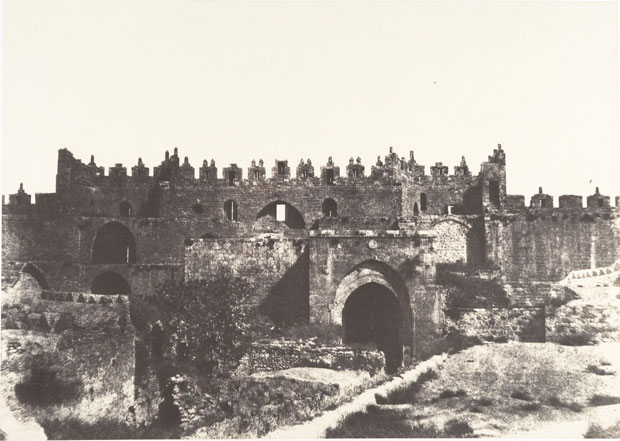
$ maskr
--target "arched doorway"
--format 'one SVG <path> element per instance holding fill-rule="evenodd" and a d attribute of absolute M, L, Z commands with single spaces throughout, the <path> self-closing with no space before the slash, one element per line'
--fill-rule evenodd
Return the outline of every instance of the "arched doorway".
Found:
<path fill-rule="evenodd" d="M 345 302 L 342 319 L 343 323 L 345 343 L 375 343 L 378 349 L 384 353 L 386 361 L 386 372 L 394 372 L 402 363 L 402 344 L 400 336 L 400 309 L 398 300 L 393 292 L 385 286 L 372 282 L 363 285 L 353 291 Z"/>
<path fill-rule="evenodd" d="M 106 271 L 95 278 L 91 285 L 91 292 L 94 294 L 130 294 L 131 290 L 129 285 L 123 277 L 117 273 L 112 271 Z"/>
<path fill-rule="evenodd" d="M 360 331 L 355 323 L 362 325 L 369 320 L 355 318 L 367 314 L 371 314 L 370 310 L 374 308 L 378 315 L 374 323 L 378 334 L 372 334 L 375 342 L 386 354 L 386 369 L 394 370 L 401 365 L 405 354 L 413 355 L 415 351 L 413 329 L 413 311 L 407 287 L 400 275 L 388 264 L 373 259 L 364 261 L 356 265 L 342 277 L 338 285 L 333 302 L 329 307 L 331 323 L 342 324 L 344 328 L 344 340 L 356 341 L 364 339 L 369 334 Z M 366 305 L 366 312 L 361 311 L 357 315 L 353 311 L 359 311 L 360 305 Z M 385 320 L 390 321 L 388 325 Z M 380 305 L 376 306 L 377 301 Z"/>
<path fill-rule="evenodd" d="M 100 228 L 96 235 L 93 245 L 92 258 L 92 263 L 115 264 L 135 263 L 136 258 L 135 242 L 132 234 L 126 226 L 118 222 L 109 222 Z"/>

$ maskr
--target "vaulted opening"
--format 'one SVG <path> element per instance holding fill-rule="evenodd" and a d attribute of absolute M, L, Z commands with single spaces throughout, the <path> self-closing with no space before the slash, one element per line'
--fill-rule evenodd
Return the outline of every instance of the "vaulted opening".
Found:
<path fill-rule="evenodd" d="M 336 217 L 338 216 L 337 211 L 337 204 L 333 199 L 329 198 L 323 201 L 322 206 L 322 212 L 325 217 Z"/>
<path fill-rule="evenodd" d="M 235 174 L 233 171 L 229 171 L 228 174 L 228 182 L 229 186 L 233 186 L 234 184 L 235 178 Z"/>
<path fill-rule="evenodd" d="M 238 219 L 238 211 L 237 204 L 235 201 L 231 200 L 227 200 L 224 204 L 224 209 L 226 216 L 229 221 L 237 221 Z"/>
<path fill-rule="evenodd" d="M 415 202 L 413 208 L 413 212 L 414 216 L 420 215 L 419 214 L 419 210 L 417 202 Z"/>
<path fill-rule="evenodd" d="M 278 161 L 277 166 L 277 171 L 279 175 L 284 175 L 285 173 L 285 162 L 281 161 Z"/>
<path fill-rule="evenodd" d="M 130 203 L 126 201 L 122 201 L 119 205 L 119 213 L 121 217 L 123 217 L 127 218 L 132 216 L 132 207 Z"/>
<path fill-rule="evenodd" d="M 112 271 L 106 271 L 95 278 L 91 285 L 91 292 L 94 294 L 130 294 L 131 290 L 129 285 L 123 277 L 117 273 Z"/>
<path fill-rule="evenodd" d="M 387 372 L 394 372 L 402 363 L 403 351 L 400 333 L 401 317 L 399 303 L 394 293 L 385 286 L 372 282 L 363 285 L 352 292 L 347 299 L 344 306 L 342 321 L 344 329 L 344 341 L 348 344 L 358 343 L 365 344 L 372 343 L 376 344 L 377 348 L 385 354 Z"/>
<path fill-rule="evenodd" d="M 31 263 L 26 263 L 21 270 L 21 272 L 29 275 L 33 277 L 39 285 L 41 289 L 49 289 L 49 286 L 43 273 L 40 269 Z"/>
<path fill-rule="evenodd" d="M 109 222 L 100 228 L 96 235 L 93 245 L 92 258 L 92 263 L 113 264 L 119 264 L 134 263 L 136 259 L 136 251 L 135 242 L 132 234 L 126 226 L 118 222 Z"/>
<path fill-rule="evenodd" d="M 289 203 L 281 201 L 275 201 L 264 207 L 258 214 L 256 218 L 258 220 L 267 217 L 271 217 L 272 221 L 276 221 L 282 223 L 292 229 L 305 229 L 305 222 L 300 212 Z"/>

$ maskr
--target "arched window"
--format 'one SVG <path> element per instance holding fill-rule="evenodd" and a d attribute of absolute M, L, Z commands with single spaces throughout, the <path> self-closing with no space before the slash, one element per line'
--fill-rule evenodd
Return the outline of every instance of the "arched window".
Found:
<path fill-rule="evenodd" d="M 415 202 L 413 208 L 413 212 L 414 216 L 418 216 L 419 214 L 419 210 L 417 202 Z"/>
<path fill-rule="evenodd" d="M 275 201 L 264 207 L 258 214 L 256 218 L 258 221 L 262 218 L 269 217 L 274 221 L 281 222 L 288 227 L 292 229 L 305 229 L 305 222 L 300 212 L 293 206 L 287 202 L 279 201 Z"/>
<path fill-rule="evenodd" d="M 124 201 L 119 204 L 119 213 L 121 217 L 131 217 L 132 213 L 132 208 L 130 203 L 126 201 Z"/>
<path fill-rule="evenodd" d="M 337 217 L 337 204 L 333 199 L 329 198 L 323 201 L 322 206 L 322 212 L 325 217 Z"/>
<path fill-rule="evenodd" d="M 227 219 L 230 221 L 237 221 L 238 219 L 238 211 L 237 204 L 234 200 L 229 200 L 224 203 L 224 210 L 226 214 Z"/>
<path fill-rule="evenodd" d="M 93 245 L 92 256 L 92 263 L 118 264 L 134 263 L 136 259 L 136 251 L 135 242 L 132 234 L 126 226 L 118 222 L 109 222 L 100 228 L 96 235 Z"/>
<path fill-rule="evenodd" d="M 420 196 L 420 210 L 422 211 L 426 211 L 427 209 L 427 197 L 426 193 L 421 193 Z"/>
<path fill-rule="evenodd" d="M 91 288 L 91 292 L 94 294 L 131 294 L 130 286 L 122 276 L 115 272 L 111 271 L 106 271 L 95 278 L 92 283 Z"/>

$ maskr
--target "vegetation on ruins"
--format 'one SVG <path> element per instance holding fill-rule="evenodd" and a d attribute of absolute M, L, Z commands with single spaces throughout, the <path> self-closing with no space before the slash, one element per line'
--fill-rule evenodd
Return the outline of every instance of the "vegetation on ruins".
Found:
<path fill-rule="evenodd" d="M 229 276 L 222 276 L 213 280 L 196 280 L 181 282 L 166 282 L 157 291 L 155 298 L 156 305 L 168 314 L 162 329 L 156 325 L 152 334 L 152 348 L 156 351 L 164 352 L 164 348 L 159 347 L 167 335 L 168 351 L 177 361 L 188 362 L 207 372 L 212 372 L 218 368 L 232 367 L 240 359 L 249 340 L 252 326 L 247 301 L 251 292 L 251 287 L 239 279 Z"/>

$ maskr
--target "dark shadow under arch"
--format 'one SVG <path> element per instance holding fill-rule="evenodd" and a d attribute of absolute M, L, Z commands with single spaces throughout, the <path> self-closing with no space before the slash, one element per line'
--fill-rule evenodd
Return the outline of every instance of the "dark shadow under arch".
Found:
<path fill-rule="evenodd" d="M 384 353 L 386 360 L 386 371 L 390 373 L 394 372 L 401 366 L 403 357 L 402 345 L 400 332 L 401 310 L 399 302 L 394 294 L 386 287 L 376 283 L 367 283 L 354 290 L 346 300 L 343 313 L 344 342 L 348 344 L 355 343 L 375 343 L 378 349 Z"/>
<path fill-rule="evenodd" d="M 292 229 L 305 229 L 305 222 L 303 217 L 299 211 L 292 205 L 290 203 L 279 200 L 270 203 L 261 210 L 256 217 L 256 221 L 267 216 L 272 217 L 275 222 L 277 205 L 281 204 L 285 205 L 285 219 L 283 223 L 288 227 Z"/>
<path fill-rule="evenodd" d="M 336 217 L 338 216 L 337 209 L 337 204 L 333 199 L 329 198 L 328 198 L 323 201 L 322 206 L 322 212 L 325 217 Z"/>
<path fill-rule="evenodd" d="M 37 282 L 42 289 L 49 289 L 49 286 L 47 282 L 44 274 L 38 267 L 31 263 L 27 263 L 22 267 L 21 272 L 29 275 L 33 277 Z"/>
<path fill-rule="evenodd" d="M 127 201 L 122 201 L 119 205 L 119 215 L 122 217 L 127 218 L 132 216 L 133 212 L 133 210 L 131 204 Z"/>
<path fill-rule="evenodd" d="M 92 263 L 117 264 L 121 264 L 134 263 L 136 259 L 136 250 L 134 238 L 129 229 L 124 225 L 118 222 L 109 222 L 101 227 L 97 233 L 93 244 L 92 255 Z"/>
<path fill-rule="evenodd" d="M 117 273 L 112 271 L 106 271 L 95 278 L 91 285 L 91 292 L 94 294 L 130 294 L 131 290 L 129 285 L 123 277 Z"/>

